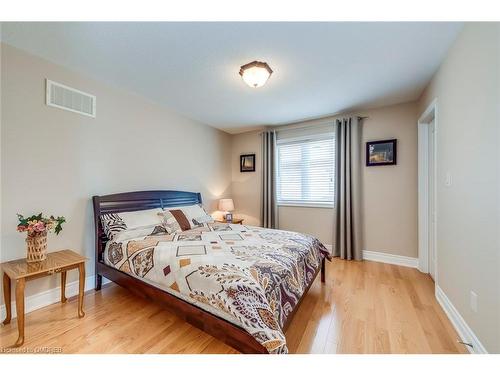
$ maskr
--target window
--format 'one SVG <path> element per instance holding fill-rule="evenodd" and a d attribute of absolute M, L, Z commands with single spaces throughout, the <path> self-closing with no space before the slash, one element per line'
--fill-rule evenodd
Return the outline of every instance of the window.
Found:
<path fill-rule="evenodd" d="M 278 204 L 283 205 L 326 206 L 334 205 L 335 183 L 335 138 L 333 132 L 304 138 L 290 140 L 284 139 L 278 141 L 277 148 L 278 159 L 277 178 L 277 194 Z"/>

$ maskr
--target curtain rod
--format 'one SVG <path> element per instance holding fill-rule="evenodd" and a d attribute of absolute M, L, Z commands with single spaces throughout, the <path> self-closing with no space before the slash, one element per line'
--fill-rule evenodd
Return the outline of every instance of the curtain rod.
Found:
<path fill-rule="evenodd" d="M 269 127 L 271 128 L 267 130 L 283 131 L 290 130 L 297 130 L 314 127 L 316 125 L 304 125 L 295 127 L 291 124 L 287 125 L 283 125 L 274 127 Z M 369 118 L 369 116 L 357 116 L 359 122 L 360 121 Z M 335 121 L 336 119 L 337 118 L 333 118 L 330 120 L 326 120 L 325 122 L 317 124 L 318 125 L 324 125 L 325 123 L 326 122 L 331 121 Z M 321 119 L 317 119 L 319 120 L 311 120 L 314 121 L 321 121 Z M 266 132 L 266 129 L 263 129 L 262 132 Z M 279 129 L 280 127 L 284 127 L 283 129 Z M 339 118 L 341 117 L 340 115 Z"/>

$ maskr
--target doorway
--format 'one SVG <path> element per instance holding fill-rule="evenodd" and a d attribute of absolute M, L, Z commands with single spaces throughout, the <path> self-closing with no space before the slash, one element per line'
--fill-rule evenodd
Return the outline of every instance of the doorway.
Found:
<path fill-rule="evenodd" d="M 418 121 L 418 208 L 419 270 L 430 275 L 436 282 L 437 276 L 437 262 L 436 231 L 437 225 L 436 172 L 436 161 L 437 149 L 436 145 L 437 131 L 437 102 L 435 99 L 424 112 Z"/>

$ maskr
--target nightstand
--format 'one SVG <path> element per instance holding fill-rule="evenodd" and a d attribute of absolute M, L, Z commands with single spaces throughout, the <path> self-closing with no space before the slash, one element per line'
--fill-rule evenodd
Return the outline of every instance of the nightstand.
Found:
<path fill-rule="evenodd" d="M 238 224 L 242 225 L 244 220 L 244 219 L 233 218 L 232 222 L 227 222 L 224 220 L 215 220 L 215 222 L 220 223 Z"/>
<path fill-rule="evenodd" d="M 67 270 L 78 269 L 79 272 L 78 318 L 82 318 L 85 314 L 83 310 L 83 304 L 85 277 L 85 264 L 86 258 L 70 250 L 63 250 L 55 252 L 48 253 L 46 259 L 39 262 L 29 263 L 24 259 L 20 259 L 7 262 L 0 264 L 0 266 L 3 271 L 3 287 L 6 313 L 6 317 L 2 324 L 9 324 L 11 319 L 11 281 L 15 282 L 17 321 L 19 336 L 14 346 L 21 346 L 24 342 L 24 291 L 26 281 L 38 278 L 52 275 L 56 273 L 61 273 L 61 304 L 67 301 L 65 294 L 66 276 Z"/>

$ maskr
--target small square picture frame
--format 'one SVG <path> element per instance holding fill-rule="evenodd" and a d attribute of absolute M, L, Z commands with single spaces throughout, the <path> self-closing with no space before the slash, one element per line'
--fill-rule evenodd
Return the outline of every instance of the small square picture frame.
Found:
<path fill-rule="evenodd" d="M 255 154 L 242 154 L 244 155 L 240 155 L 240 172 L 255 172 Z"/>

